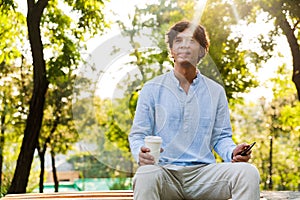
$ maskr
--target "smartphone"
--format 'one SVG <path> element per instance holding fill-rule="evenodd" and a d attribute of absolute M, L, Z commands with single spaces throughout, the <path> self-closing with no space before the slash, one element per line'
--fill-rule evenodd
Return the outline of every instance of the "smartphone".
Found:
<path fill-rule="evenodd" d="M 247 155 L 247 151 L 248 153 L 256 143 L 257 142 L 253 142 L 248 148 L 243 150 L 243 151 L 239 153 L 240 155 L 245 156 Z"/>

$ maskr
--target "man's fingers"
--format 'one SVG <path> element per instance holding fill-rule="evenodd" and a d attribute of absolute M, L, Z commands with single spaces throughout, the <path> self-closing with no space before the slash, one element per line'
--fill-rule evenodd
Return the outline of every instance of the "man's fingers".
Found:
<path fill-rule="evenodd" d="M 140 166 L 145 165 L 151 165 L 155 164 L 155 160 L 153 156 L 149 154 L 150 150 L 150 149 L 144 146 L 140 148 L 139 157 L 139 164 Z M 161 147 L 160 152 L 162 152 L 165 150 L 162 148 Z"/>
<path fill-rule="evenodd" d="M 249 154 L 245 156 L 237 155 L 233 157 L 232 162 L 248 162 L 251 157 L 251 155 Z"/>
<path fill-rule="evenodd" d="M 139 163 L 140 165 L 144 165 L 155 164 L 155 161 L 153 156 L 148 153 L 149 152 L 151 151 L 149 149 L 144 147 L 144 149 L 142 146 L 141 151 L 139 154 Z"/>
<path fill-rule="evenodd" d="M 141 147 L 141 152 L 146 153 L 146 152 L 150 152 L 150 149 L 146 147 L 142 146 L 144 147 Z"/>
<path fill-rule="evenodd" d="M 155 164 L 154 160 L 147 159 L 140 157 L 140 165 L 151 165 Z"/>

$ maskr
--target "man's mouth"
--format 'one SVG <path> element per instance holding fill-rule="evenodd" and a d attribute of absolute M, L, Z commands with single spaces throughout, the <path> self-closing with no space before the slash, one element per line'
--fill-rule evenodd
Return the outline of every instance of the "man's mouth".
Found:
<path fill-rule="evenodd" d="M 186 56 L 192 54 L 189 52 L 180 52 L 179 51 L 178 56 Z"/>

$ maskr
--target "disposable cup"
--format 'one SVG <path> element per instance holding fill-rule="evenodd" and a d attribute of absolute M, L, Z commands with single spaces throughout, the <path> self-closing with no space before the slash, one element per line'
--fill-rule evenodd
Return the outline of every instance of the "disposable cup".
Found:
<path fill-rule="evenodd" d="M 158 163 L 159 159 L 161 146 L 162 142 L 162 138 L 159 136 L 146 136 L 144 142 L 145 140 L 145 146 L 150 149 L 150 155 L 152 155 L 154 157 L 156 165 Z"/>

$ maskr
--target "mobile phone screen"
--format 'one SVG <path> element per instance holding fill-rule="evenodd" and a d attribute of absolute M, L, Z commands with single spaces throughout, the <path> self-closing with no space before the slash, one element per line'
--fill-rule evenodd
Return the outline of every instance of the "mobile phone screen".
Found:
<path fill-rule="evenodd" d="M 240 155 L 245 156 L 248 151 L 250 151 L 255 144 L 257 142 L 253 142 L 249 147 L 241 152 L 240 151 Z"/>

